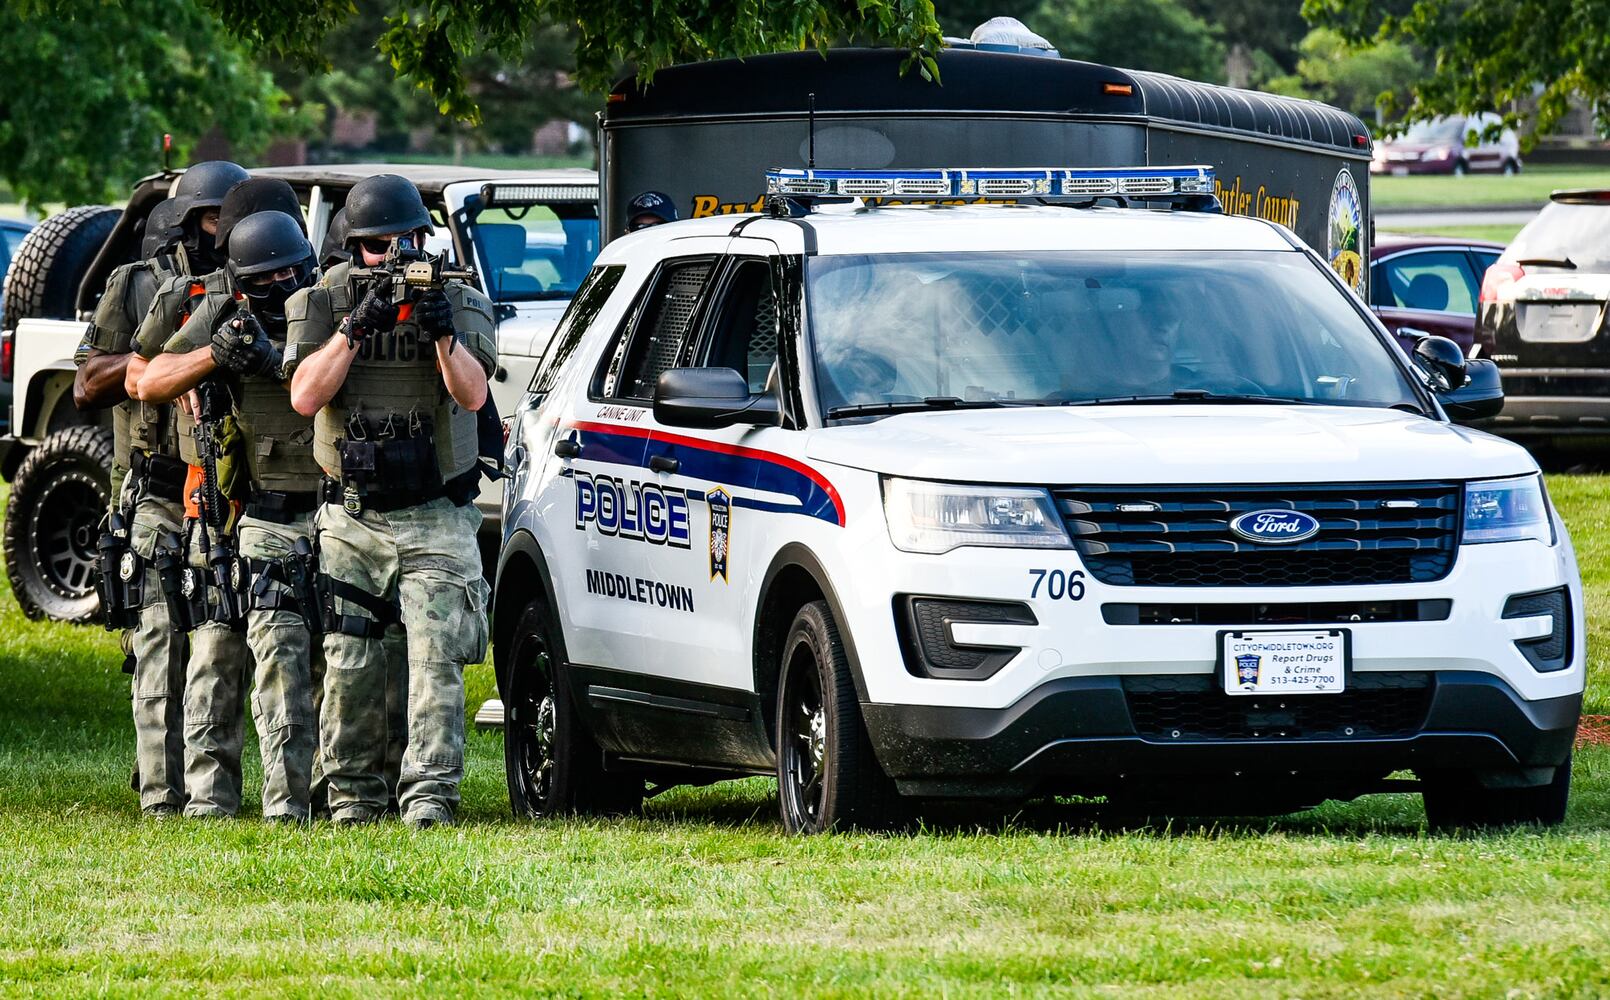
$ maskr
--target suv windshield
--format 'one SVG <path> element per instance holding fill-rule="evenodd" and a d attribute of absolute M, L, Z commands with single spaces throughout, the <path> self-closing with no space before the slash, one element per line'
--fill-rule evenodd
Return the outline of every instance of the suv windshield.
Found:
<path fill-rule="evenodd" d="M 469 228 L 485 271 L 484 284 L 492 300 L 502 302 L 570 299 L 586 276 L 599 250 L 599 221 L 595 202 L 561 202 L 550 204 L 502 206 L 481 210 Z"/>
<path fill-rule="evenodd" d="M 829 417 L 930 406 L 985 405 L 1067 405 L 1092 402 L 1281 401 L 1421 409 L 1413 388 L 1382 338 L 1307 257 L 1295 252 L 1127 252 L 1120 260 L 1110 253 L 1082 252 L 962 252 L 816 257 L 807 259 L 808 309 L 820 403 Z"/>
<path fill-rule="evenodd" d="M 1610 205 L 1557 202 L 1550 201 L 1517 236 L 1504 255 L 1507 260 L 1551 261 L 1568 262 L 1577 269 L 1596 271 L 1610 270 L 1610 243 L 1605 240 L 1605 228 L 1610 222 Z M 1547 269 L 1545 264 L 1527 264 L 1527 270 Z"/>

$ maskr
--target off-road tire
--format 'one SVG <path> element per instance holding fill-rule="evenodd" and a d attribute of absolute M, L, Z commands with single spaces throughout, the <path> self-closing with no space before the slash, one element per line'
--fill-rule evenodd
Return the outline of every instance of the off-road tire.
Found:
<path fill-rule="evenodd" d="M 1434 833 L 1528 825 L 1554 827 L 1564 820 L 1568 804 L 1571 776 L 1571 759 L 1569 755 L 1548 784 L 1526 788 L 1491 789 L 1482 787 L 1473 775 L 1457 772 L 1425 776 L 1423 796 L 1429 827 Z"/>
<path fill-rule="evenodd" d="M 641 807 L 646 784 L 641 776 L 605 770 L 603 753 L 584 726 L 563 673 L 565 658 L 556 620 L 545 597 L 540 595 L 526 605 L 510 638 L 509 671 L 502 694 L 505 710 L 504 738 L 506 774 L 511 806 L 516 818 L 540 818 L 564 814 L 615 815 L 634 813 Z"/>
<path fill-rule="evenodd" d="M 4 277 L 4 315 L 0 319 L 0 328 L 13 331 L 22 318 L 75 319 L 79 287 L 92 262 L 105 243 L 122 212 L 115 207 L 90 205 L 74 207 L 47 219 L 30 231 L 24 239 Z"/>
<path fill-rule="evenodd" d="M 788 833 L 813 834 L 846 829 L 883 830 L 907 820 L 912 810 L 876 759 L 862 719 L 857 693 L 837 623 L 825 601 L 814 601 L 801 608 L 792 621 L 782 647 L 775 744 L 781 818 Z"/>
<path fill-rule="evenodd" d="M 96 618 L 101 608 L 95 578 L 96 545 L 110 500 L 110 470 L 113 458 L 112 432 L 105 427 L 75 426 L 52 434 L 25 458 L 14 477 L 6 510 L 3 537 L 6 570 L 17 602 L 28 618 L 83 622 Z"/>

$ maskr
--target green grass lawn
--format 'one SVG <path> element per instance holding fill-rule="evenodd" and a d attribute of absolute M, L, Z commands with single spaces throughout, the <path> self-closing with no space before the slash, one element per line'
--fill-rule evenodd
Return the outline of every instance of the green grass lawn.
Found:
<path fill-rule="evenodd" d="M 1380 228 L 1380 232 L 1402 232 L 1414 235 L 1444 236 L 1461 239 L 1490 240 L 1505 244 L 1511 242 L 1523 226 L 1516 224 L 1504 225 L 1476 225 L 1437 227 L 1420 227 L 1398 230 Z"/>
<path fill-rule="evenodd" d="M 1571 818 L 1562 830 L 1460 838 L 1427 836 L 1417 795 L 1381 796 L 1276 820 L 1108 828 L 1080 807 L 1052 807 L 1009 817 L 978 811 L 979 826 L 896 836 L 848 835 L 802 840 L 781 836 L 769 781 L 671 793 L 651 802 L 643 819 L 523 824 L 508 819 L 499 733 L 471 734 L 462 826 L 414 834 L 394 824 L 359 830 L 267 828 L 259 822 L 142 822 L 126 782 L 131 761 L 128 689 L 113 642 L 103 631 L 24 621 L 6 591 L 0 599 L 0 993 L 24 995 L 649 995 L 902 995 L 1115 994 L 1146 996 L 1594 996 L 1610 988 L 1610 750 L 1580 752 Z M 1566 476 L 1549 482 L 1583 559 L 1595 654 L 1589 711 L 1610 711 L 1603 651 L 1610 617 L 1610 477 Z M 470 707 L 492 691 L 488 668 L 470 670 Z"/>
<path fill-rule="evenodd" d="M 1370 180 L 1371 208 L 1376 212 L 1428 209 L 1508 206 L 1519 207 L 1542 206 L 1554 189 L 1610 186 L 1610 168 L 1586 166 L 1547 166 L 1524 169 L 1520 174 L 1509 177 L 1493 174 L 1479 174 L 1462 177 L 1438 175 L 1396 177 L 1373 175 Z"/>

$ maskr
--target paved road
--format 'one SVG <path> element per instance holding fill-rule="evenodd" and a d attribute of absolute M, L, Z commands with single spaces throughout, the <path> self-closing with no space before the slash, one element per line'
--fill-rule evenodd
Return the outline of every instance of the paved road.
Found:
<path fill-rule="evenodd" d="M 1536 215 L 1536 210 L 1512 210 L 1484 211 L 1476 209 L 1456 210 L 1396 212 L 1383 212 L 1375 214 L 1377 229 L 1408 231 L 1422 228 L 1480 225 L 1524 225 Z"/>

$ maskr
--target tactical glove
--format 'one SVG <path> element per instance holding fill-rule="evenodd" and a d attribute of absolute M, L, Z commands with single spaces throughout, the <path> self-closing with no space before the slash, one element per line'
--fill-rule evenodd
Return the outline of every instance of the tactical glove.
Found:
<path fill-rule="evenodd" d="M 452 339 L 456 345 L 456 331 L 454 327 L 452 305 L 440 289 L 427 292 L 415 303 L 411 317 L 418 327 L 420 341 L 424 343 L 433 343 L 439 339 L 446 338 Z"/>
<path fill-rule="evenodd" d="M 348 325 L 348 337 L 355 342 L 361 342 L 371 335 L 391 330 L 396 325 L 398 310 L 397 305 L 391 301 L 391 287 L 388 281 L 378 281 L 373 284 L 349 316 Z"/>
<path fill-rule="evenodd" d="M 256 318 L 247 312 L 226 320 L 215 329 L 212 339 L 211 351 L 214 362 L 220 367 L 245 377 L 264 377 L 277 374 L 282 366 L 282 355 Z"/>

